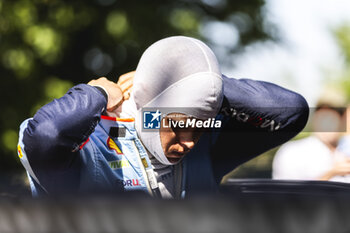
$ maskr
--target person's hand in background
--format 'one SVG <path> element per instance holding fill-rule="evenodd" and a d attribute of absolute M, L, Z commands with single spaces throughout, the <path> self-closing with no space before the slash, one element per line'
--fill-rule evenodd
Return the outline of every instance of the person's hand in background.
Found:
<path fill-rule="evenodd" d="M 350 173 L 350 158 L 344 158 L 340 160 L 337 160 L 333 165 L 330 170 L 326 172 L 323 176 L 320 177 L 320 180 L 329 180 L 335 176 L 342 176 L 349 175 Z"/>

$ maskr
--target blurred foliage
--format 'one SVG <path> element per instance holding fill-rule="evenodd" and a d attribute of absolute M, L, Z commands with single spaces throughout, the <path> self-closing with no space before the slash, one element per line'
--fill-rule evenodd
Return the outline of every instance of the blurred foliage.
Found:
<path fill-rule="evenodd" d="M 203 40 L 213 47 L 221 46 L 216 41 L 211 39 L 214 34 L 222 40 L 221 32 L 225 35 L 224 31 L 207 30 L 207 25 L 224 25 L 237 35 L 234 41 L 227 37 L 224 45 L 226 50 L 231 53 L 236 53 L 249 44 L 261 40 L 272 39 L 264 30 L 264 0 L 237 1 L 219 0 L 182 0 L 178 1 L 160 0 L 151 1 L 83 0 L 72 1 L 64 0 L 0 0 L 0 58 L 1 90 L 2 96 L 0 104 L 1 111 L 0 124 L 0 166 L 3 172 L 18 169 L 23 170 L 16 155 L 16 148 L 19 126 L 22 121 L 31 116 L 43 105 L 55 98 L 59 98 L 72 86 L 79 83 L 85 83 L 94 78 L 104 76 L 116 81 L 117 77 L 123 73 L 134 70 L 143 51 L 152 43 L 162 38 L 174 35 L 184 35 L 193 36 Z"/>
<path fill-rule="evenodd" d="M 349 64 L 350 62 L 350 25 L 346 24 L 339 26 L 334 32 L 336 38 L 339 46 L 345 57 L 346 62 Z"/>
<path fill-rule="evenodd" d="M 340 80 L 339 86 L 344 90 L 348 100 L 350 103 L 350 23 L 344 23 L 344 24 L 340 26 L 334 30 L 334 34 L 337 41 L 340 49 L 344 56 L 345 62 L 345 67 L 342 73 L 341 82 Z"/>

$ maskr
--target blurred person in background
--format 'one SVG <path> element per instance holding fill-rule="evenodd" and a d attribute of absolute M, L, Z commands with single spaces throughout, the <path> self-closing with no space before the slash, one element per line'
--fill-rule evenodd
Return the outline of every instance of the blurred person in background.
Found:
<path fill-rule="evenodd" d="M 193 38 L 178 36 L 167 38 L 156 42 L 145 51 L 140 60 L 135 73 L 131 73 L 121 77 L 117 84 L 104 78 L 93 80 L 87 84 L 80 84 L 72 88 L 62 97 L 42 107 L 32 118 L 25 121 L 21 124 L 18 152 L 21 161 L 27 172 L 33 196 L 73 193 L 84 193 L 124 191 L 141 191 L 157 197 L 168 198 L 181 198 L 196 194 L 205 194 L 217 192 L 218 185 L 225 174 L 240 164 L 290 139 L 303 129 L 308 117 L 308 106 L 304 98 L 298 94 L 271 83 L 251 80 L 229 78 L 222 74 L 214 53 L 202 42 Z M 201 121 L 208 119 L 221 121 L 220 129 L 200 130 L 197 126 L 185 129 L 173 126 L 167 128 L 161 127 L 150 132 L 145 132 L 142 120 L 143 108 L 154 107 L 161 110 L 163 115 L 157 111 L 152 113 L 152 121 L 158 119 L 162 122 L 170 119 L 174 122 L 189 118 Z"/>
<path fill-rule="evenodd" d="M 344 116 L 346 119 L 346 131 L 345 135 L 342 136 L 339 141 L 338 146 L 338 150 L 345 154 L 350 158 L 350 106 L 348 106 L 346 110 L 346 114 Z"/>
<path fill-rule="evenodd" d="M 344 95 L 338 90 L 330 88 L 323 92 L 311 117 L 311 125 L 312 135 L 308 137 L 298 140 L 289 142 L 282 146 L 277 152 L 274 158 L 272 175 L 273 179 L 287 179 L 310 180 L 326 180 L 342 182 L 350 182 L 350 159 L 349 137 L 343 137 L 340 144 L 340 138 L 344 135 L 346 120 L 346 103 Z"/>

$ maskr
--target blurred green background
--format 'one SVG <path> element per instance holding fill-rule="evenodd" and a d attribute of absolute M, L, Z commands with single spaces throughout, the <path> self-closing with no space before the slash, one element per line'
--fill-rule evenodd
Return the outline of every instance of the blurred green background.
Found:
<path fill-rule="evenodd" d="M 18 159 L 16 149 L 19 125 L 25 119 L 34 115 L 38 108 L 52 100 L 60 97 L 72 86 L 79 83 L 85 83 L 92 79 L 103 76 L 116 81 L 119 75 L 135 69 L 139 59 L 144 50 L 155 41 L 173 35 L 184 35 L 196 37 L 204 41 L 216 51 L 220 62 L 227 67 L 234 64 L 246 47 L 257 42 L 273 41 L 280 43 L 279 28 L 267 19 L 265 0 L 225 0 L 191 0 L 171 1 L 163 0 L 143 1 L 99 0 L 78 0 L 74 1 L 54 0 L 0 0 L 0 72 L 1 76 L 0 129 L 0 192 L 20 192 L 23 183 L 24 171 Z M 269 177 L 274 150 L 246 164 L 234 173 L 237 177 Z M 350 64 L 350 26 L 345 24 L 331 30 L 346 58 L 346 62 Z M 230 37 L 222 44 L 210 34 L 217 33 L 216 37 L 220 37 L 220 27 L 232 27 L 238 37 L 230 42 Z M 345 69 L 339 78 L 342 88 L 350 93 L 349 69 Z M 233 55 L 228 62 L 227 54 Z"/>

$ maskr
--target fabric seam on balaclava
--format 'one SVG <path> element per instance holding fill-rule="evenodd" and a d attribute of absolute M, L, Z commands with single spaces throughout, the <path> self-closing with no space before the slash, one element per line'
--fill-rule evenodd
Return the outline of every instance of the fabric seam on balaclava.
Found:
<path fill-rule="evenodd" d="M 210 64 L 209 59 L 206 53 L 202 47 L 202 45 L 196 41 L 192 39 L 188 38 L 189 40 L 198 46 L 204 55 L 206 61 L 208 65 L 209 71 L 210 72 L 212 72 L 212 68 Z"/>
<path fill-rule="evenodd" d="M 206 71 L 204 72 L 200 72 L 193 74 L 187 76 L 176 82 L 175 82 L 169 86 L 164 90 L 157 95 L 157 96 L 152 99 L 142 107 L 146 107 L 151 107 L 153 106 L 148 106 L 159 97 L 169 90 L 175 87 L 181 83 L 184 82 L 189 79 L 195 77 L 199 75 L 208 74 L 214 75 L 216 77 L 222 80 L 222 77 L 219 75 L 211 71 Z M 142 108 L 141 106 L 141 108 L 137 109 L 138 110 Z M 215 96 L 214 93 L 213 96 Z M 213 82 L 212 84 L 214 84 Z"/>

